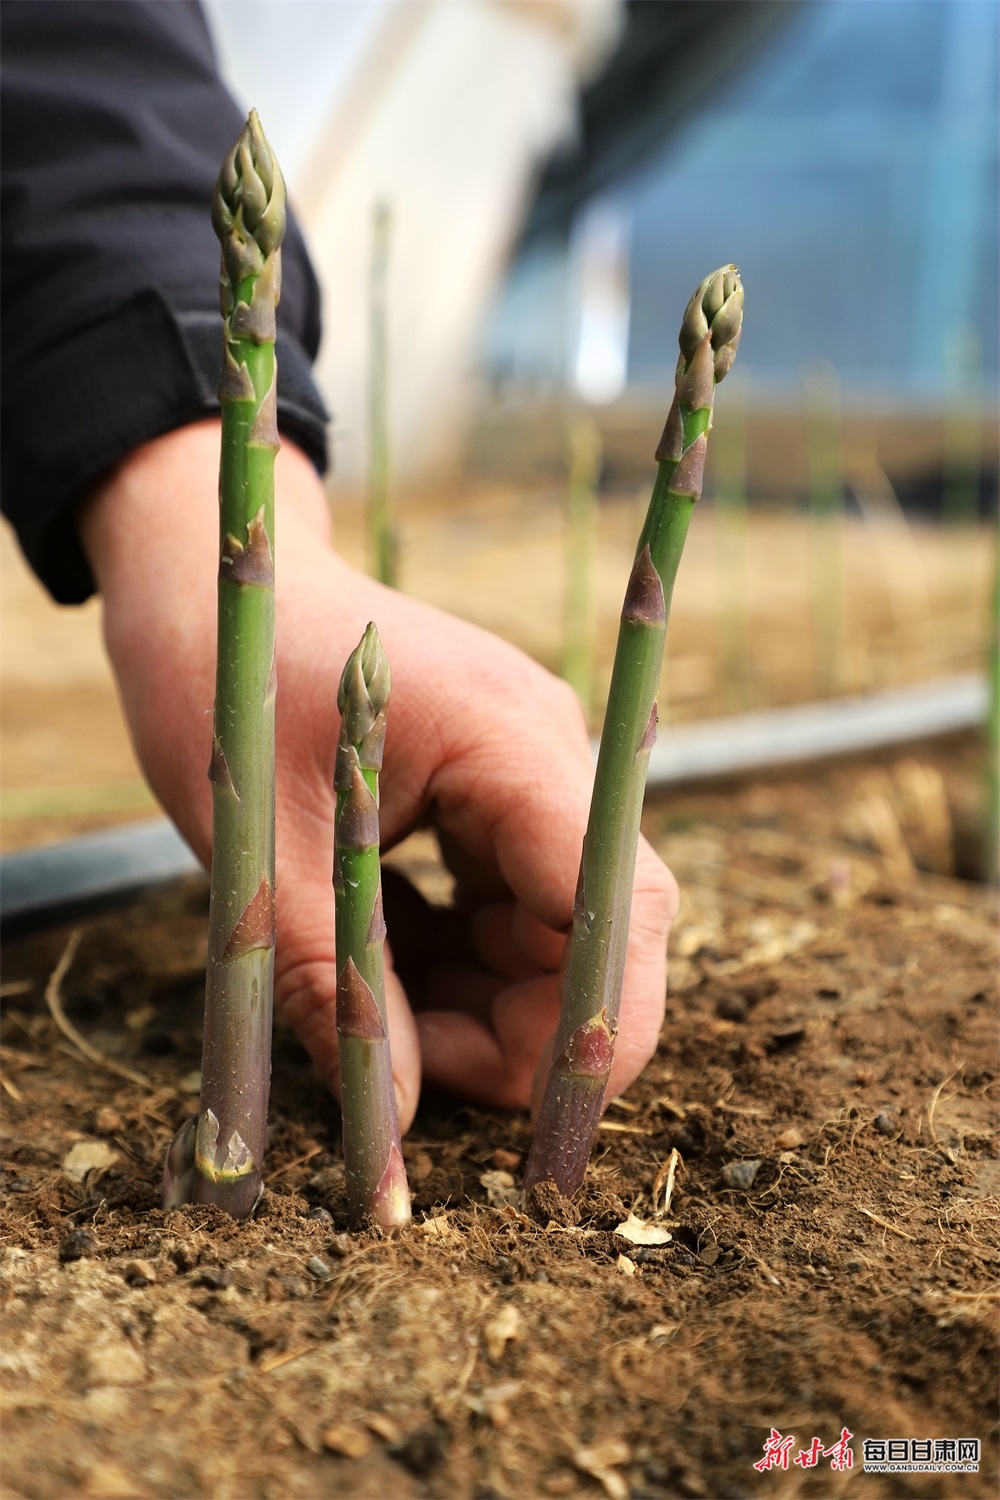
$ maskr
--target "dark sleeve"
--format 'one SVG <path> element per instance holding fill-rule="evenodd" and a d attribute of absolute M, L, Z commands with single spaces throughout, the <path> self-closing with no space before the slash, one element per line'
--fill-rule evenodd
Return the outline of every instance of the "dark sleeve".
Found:
<path fill-rule="evenodd" d="M 219 409 L 215 394 L 222 356 L 222 327 L 218 304 L 219 246 L 210 226 L 209 207 L 219 166 L 243 127 L 241 114 L 219 80 L 205 19 L 198 5 L 184 0 L 4 0 L 0 7 L 3 59 L 0 125 L 2 129 L 2 505 L 33 568 L 59 602 L 80 602 L 95 588 L 73 524 L 73 507 L 89 486 L 138 444 Z M 300 232 L 291 218 L 285 242 L 277 343 L 279 428 L 306 450 L 321 473 L 326 467 L 326 411 L 310 374 L 320 337 L 318 288 Z"/>

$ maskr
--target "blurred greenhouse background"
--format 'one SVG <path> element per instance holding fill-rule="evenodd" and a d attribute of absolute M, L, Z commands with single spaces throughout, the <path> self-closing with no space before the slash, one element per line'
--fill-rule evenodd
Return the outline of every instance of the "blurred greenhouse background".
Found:
<path fill-rule="evenodd" d="M 984 421 L 982 483 L 996 470 L 994 415 L 998 380 L 998 236 L 997 17 L 993 0 L 636 0 L 537 0 L 377 0 L 373 3 L 253 3 L 273 42 L 264 61 L 248 47 L 241 0 L 211 0 L 209 9 L 225 69 L 235 93 L 261 107 L 280 150 L 324 280 L 326 334 L 320 372 L 338 423 L 338 469 L 347 485 L 365 473 L 366 278 L 372 203 L 385 200 L 393 210 L 390 320 L 393 455 L 401 479 L 447 472 L 463 453 L 477 469 L 498 473 L 490 432 L 499 422 L 508 470 L 562 450 L 539 403 L 572 396 L 601 407 L 620 464 L 632 438 L 628 410 L 661 405 L 673 372 L 675 312 L 705 269 L 736 258 L 750 291 L 741 366 L 754 408 L 786 410 L 806 372 L 821 365 L 837 377 L 845 413 L 881 418 L 892 478 L 930 490 L 946 468 L 956 409 Z M 764 470 L 762 483 L 788 487 L 788 476 Z"/>
<path fill-rule="evenodd" d="M 384 408 L 389 485 L 402 588 L 501 633 L 573 680 L 598 727 L 607 688 L 620 603 L 672 386 L 679 315 L 698 280 L 718 264 L 739 262 L 748 294 L 740 361 L 720 391 L 706 483 L 677 586 L 660 708 L 668 720 L 697 720 L 943 680 L 981 687 L 985 653 L 994 634 L 998 440 L 998 14 L 996 0 L 206 0 L 223 72 L 238 101 L 257 106 L 281 161 L 323 285 L 324 334 L 317 373 L 334 418 L 331 502 L 338 548 L 371 568 L 372 401 Z M 4 535 L 5 847 L 91 827 L 151 808 L 122 725 L 93 607 L 60 615 L 17 561 Z M 372 300 L 376 223 L 385 261 L 378 306 Z M 373 329 L 384 312 L 386 363 L 373 360 Z"/>
<path fill-rule="evenodd" d="M 250 54 L 237 0 L 213 0 L 209 10 L 233 90 L 266 111 L 324 283 L 325 331 L 318 372 L 335 418 L 334 510 L 341 548 L 370 566 L 363 497 L 371 469 L 369 279 L 376 203 L 391 214 L 385 314 L 389 363 L 381 373 L 403 587 L 509 636 L 555 669 L 569 669 L 597 723 L 607 683 L 620 593 L 672 383 L 679 311 L 706 270 L 735 259 L 747 285 L 747 318 L 738 367 L 719 398 L 706 493 L 677 590 L 666 695 L 675 719 L 861 691 L 979 669 L 988 633 L 992 548 L 982 519 L 994 511 L 997 481 L 998 263 L 997 7 L 988 0 L 581 0 L 255 4 L 274 41 L 266 70 Z M 567 511 L 569 455 L 585 423 L 601 506 Z"/>

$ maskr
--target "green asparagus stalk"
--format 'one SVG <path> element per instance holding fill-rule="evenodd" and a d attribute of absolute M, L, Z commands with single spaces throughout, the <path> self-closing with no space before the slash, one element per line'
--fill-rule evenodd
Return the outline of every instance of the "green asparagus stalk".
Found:
<path fill-rule="evenodd" d="M 1000 513 L 995 512 L 993 520 L 994 573 L 990 613 L 987 665 L 988 677 L 987 753 L 987 801 L 984 846 L 984 877 L 987 883 L 994 885 L 1000 884 Z"/>
<path fill-rule="evenodd" d="M 693 508 L 700 494 L 716 384 L 727 374 L 735 356 L 742 328 L 743 290 L 736 266 L 729 265 L 706 277 L 691 298 L 682 321 L 675 395 L 656 454 L 658 471 L 625 598 L 563 976 L 561 1015 L 553 1046 L 553 1057 L 524 1179 L 524 1192 L 549 1179 L 567 1196 L 582 1183 L 600 1117 L 612 1061 L 625 960 L 639 826 L 649 754 L 656 735 L 658 689 L 672 590 Z"/>
<path fill-rule="evenodd" d="M 385 585 L 396 587 L 398 573 L 398 538 L 392 521 L 390 487 L 389 368 L 387 287 L 391 228 L 391 211 L 388 205 L 380 202 L 374 207 L 369 285 L 369 328 L 370 350 L 369 383 L 369 524 L 373 574 Z"/>
<path fill-rule="evenodd" d="M 569 433 L 569 464 L 565 646 L 563 676 L 578 695 L 585 717 L 590 717 L 593 685 L 594 609 L 593 569 L 596 534 L 598 488 L 601 462 L 601 438 L 596 422 L 590 416 L 578 416 L 571 423 Z"/>
<path fill-rule="evenodd" d="M 842 628 L 841 535 L 843 492 L 839 383 L 833 367 L 821 363 L 806 372 L 803 383 L 806 435 L 806 452 L 812 562 L 812 605 L 818 692 L 821 697 L 830 695 L 836 689 Z"/>
<path fill-rule="evenodd" d="M 980 392 L 982 359 L 980 335 L 974 326 L 968 326 L 957 332 L 949 342 L 946 367 L 948 397 L 945 415 L 942 514 L 946 521 L 957 526 L 974 524 L 978 516 L 983 444 L 983 411 Z"/>
<path fill-rule="evenodd" d="M 726 420 L 719 422 L 713 440 L 716 539 L 720 586 L 719 612 L 723 684 L 726 698 L 734 711 L 746 711 L 749 699 L 749 675 L 747 585 L 747 475 L 746 430 L 747 404 L 745 384 L 737 374 L 727 399 Z"/>
<path fill-rule="evenodd" d="M 213 750 L 209 774 L 213 787 L 213 848 L 201 1100 L 196 1125 L 185 1127 L 171 1149 L 165 1173 L 164 1200 L 213 1204 L 240 1218 L 250 1214 L 260 1192 L 269 1093 L 274 951 L 274 721 L 276 684 L 274 654 L 274 459 L 279 445 L 276 416 L 275 312 L 280 290 L 280 245 L 286 225 L 284 180 L 253 111 L 222 168 L 213 198 L 212 222 L 222 246 L 221 307 L 224 323 L 224 359 L 219 391 L 222 419 L 218 596 L 218 645 Z"/>
<path fill-rule="evenodd" d="M 410 1219 L 410 1198 L 402 1155 L 391 1062 L 384 984 L 383 945 L 385 936 L 379 857 L 378 776 L 382 762 L 391 674 L 375 625 L 371 622 L 345 666 L 337 697 L 342 720 L 334 777 L 336 796 L 334 859 L 337 972 L 336 1019 L 339 1043 L 344 1149 L 349 1216 L 355 1226 L 371 1215 L 386 1230 L 396 1230 Z"/>

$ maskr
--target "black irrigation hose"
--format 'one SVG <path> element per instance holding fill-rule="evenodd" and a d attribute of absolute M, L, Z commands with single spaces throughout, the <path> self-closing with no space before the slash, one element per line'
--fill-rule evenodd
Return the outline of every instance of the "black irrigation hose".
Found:
<path fill-rule="evenodd" d="M 647 786 L 651 788 L 873 749 L 976 727 L 984 721 L 988 702 L 984 678 L 970 674 L 870 695 L 674 726 L 660 737 L 651 754 Z M 65 922 L 86 911 L 128 900 L 140 890 L 169 882 L 201 870 L 199 862 L 170 822 L 156 819 L 41 848 L 14 853 L 0 859 L 0 917 L 5 937 L 15 930 Z"/>

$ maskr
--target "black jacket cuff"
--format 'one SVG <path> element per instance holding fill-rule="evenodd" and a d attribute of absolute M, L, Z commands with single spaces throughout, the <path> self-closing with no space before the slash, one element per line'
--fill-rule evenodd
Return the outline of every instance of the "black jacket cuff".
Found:
<path fill-rule="evenodd" d="M 201 312 L 176 313 L 157 291 L 143 291 L 100 320 L 63 338 L 10 377 L 4 393 L 2 474 L 5 497 L 17 497 L 9 511 L 30 564 L 58 603 L 80 603 L 95 591 L 95 583 L 76 533 L 72 508 L 85 491 L 137 446 L 182 425 L 219 412 L 216 390 L 222 363 L 222 323 L 219 315 Z M 327 468 L 326 411 L 301 345 L 278 326 L 278 429 L 305 451 L 321 474 Z"/>

